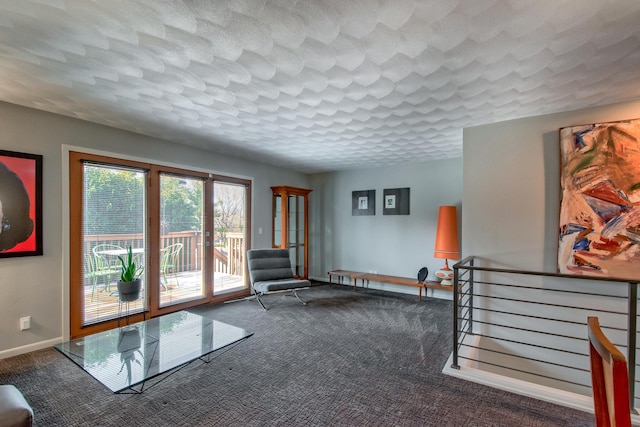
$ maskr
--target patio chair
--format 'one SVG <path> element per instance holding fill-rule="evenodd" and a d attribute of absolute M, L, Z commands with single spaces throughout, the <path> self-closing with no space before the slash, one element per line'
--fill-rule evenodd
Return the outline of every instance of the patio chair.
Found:
<path fill-rule="evenodd" d="M 183 243 L 176 243 L 166 247 L 162 250 L 160 268 L 163 281 L 162 286 L 166 291 L 168 288 L 168 274 L 173 273 L 176 282 L 176 286 L 180 286 L 176 272 L 179 264 L 179 256 L 183 248 Z"/>
<path fill-rule="evenodd" d="M 110 276 L 111 274 L 120 272 L 120 264 L 116 254 L 109 254 L 110 250 L 116 253 L 125 253 L 125 249 L 117 245 L 111 244 L 97 244 L 92 250 L 94 255 L 95 269 L 98 275 L 108 278 L 105 282 L 104 287 L 105 291 L 111 291 L 111 283 Z"/>
<path fill-rule="evenodd" d="M 92 284 L 91 301 L 93 301 L 95 292 L 97 285 L 101 278 L 103 279 L 106 288 L 108 283 L 110 284 L 113 275 L 118 275 L 120 270 L 115 268 L 110 268 L 104 265 L 99 261 L 98 261 L 96 256 L 91 254 L 85 254 L 85 269 L 84 276 L 86 279 L 90 279 Z"/>

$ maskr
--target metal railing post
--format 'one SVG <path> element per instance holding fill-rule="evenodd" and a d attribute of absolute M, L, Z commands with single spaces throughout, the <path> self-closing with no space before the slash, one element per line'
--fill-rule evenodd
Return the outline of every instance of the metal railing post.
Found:
<path fill-rule="evenodd" d="M 468 331 L 469 334 L 473 334 L 473 307 L 474 285 L 474 270 L 472 269 L 469 273 L 469 306 L 468 310 L 469 314 Z M 473 268 L 474 264 L 475 258 L 471 258 L 470 264 Z"/>
<path fill-rule="evenodd" d="M 458 361 L 458 328 L 459 306 L 459 284 L 458 286 L 459 275 L 458 268 L 454 265 L 453 298 L 453 346 L 452 363 L 451 368 L 459 370 L 460 368 Z"/>
<path fill-rule="evenodd" d="M 637 323 L 637 282 L 630 282 L 628 290 L 628 338 L 627 350 L 628 366 L 629 400 L 630 407 L 635 413 L 634 395 L 635 397 L 635 378 L 636 356 L 636 345 Z"/>

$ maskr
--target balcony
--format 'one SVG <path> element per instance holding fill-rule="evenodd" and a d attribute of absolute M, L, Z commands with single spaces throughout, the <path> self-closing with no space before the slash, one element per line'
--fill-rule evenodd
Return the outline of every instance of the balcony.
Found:
<path fill-rule="evenodd" d="M 161 276 L 160 306 L 166 306 L 176 302 L 183 302 L 201 298 L 203 293 L 201 236 L 199 232 L 181 232 L 162 235 L 161 240 L 161 248 L 179 247 L 176 256 L 172 258 L 170 266 L 160 265 L 164 272 Z M 84 324 L 95 323 L 117 317 L 119 308 L 117 289 L 118 273 L 102 274 L 92 278 L 85 265 L 83 295 L 84 293 Z M 242 233 L 227 233 L 225 245 L 214 248 L 214 295 L 245 288 L 244 271 L 244 239 Z M 113 235 L 85 236 L 84 245 L 85 260 L 95 256 L 94 249 L 98 245 L 107 245 L 124 249 L 129 247 L 141 250 L 145 245 L 141 234 L 114 234 Z M 116 256 L 112 255 L 107 261 L 111 272 L 117 271 L 119 263 Z M 143 298 L 130 304 L 130 312 L 141 311 Z M 143 263 L 146 257 L 137 254 Z"/>
<path fill-rule="evenodd" d="M 118 311 L 118 296 L 116 290 L 116 283 L 115 281 L 105 288 L 102 284 L 96 291 L 91 299 L 92 286 L 85 286 L 84 290 L 85 300 L 85 323 L 93 323 L 104 320 L 106 318 L 116 318 Z M 202 289 L 201 276 L 199 272 L 193 273 L 181 273 L 176 275 L 180 286 L 170 282 L 166 290 L 161 291 L 161 306 L 167 305 L 176 300 L 184 301 L 197 298 L 202 295 Z M 220 273 L 216 272 L 214 276 L 214 284 L 222 283 L 214 287 L 217 294 L 239 289 L 245 286 L 242 276 L 230 275 L 226 273 Z M 141 301 L 135 304 L 131 304 L 130 311 L 140 310 L 141 306 Z"/>

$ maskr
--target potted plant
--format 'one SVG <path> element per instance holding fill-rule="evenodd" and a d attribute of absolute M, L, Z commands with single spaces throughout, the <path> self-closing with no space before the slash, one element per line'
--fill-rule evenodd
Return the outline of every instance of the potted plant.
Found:
<path fill-rule="evenodd" d="M 141 281 L 140 276 L 143 270 L 143 266 L 136 266 L 136 265 L 133 259 L 132 251 L 132 247 L 129 246 L 126 262 L 120 255 L 118 258 L 121 264 L 121 275 L 117 285 L 118 290 L 121 302 L 129 302 L 137 300 L 139 298 L 141 289 Z"/>

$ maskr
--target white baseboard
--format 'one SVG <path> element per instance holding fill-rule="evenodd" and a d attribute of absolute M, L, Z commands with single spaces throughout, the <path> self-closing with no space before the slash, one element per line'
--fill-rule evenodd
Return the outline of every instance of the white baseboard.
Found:
<path fill-rule="evenodd" d="M 6 350 L 0 351 L 0 359 L 3 359 L 19 355 L 46 348 L 51 347 L 58 343 L 62 342 L 62 337 L 52 339 L 43 341 L 27 345 Z"/>
<path fill-rule="evenodd" d="M 530 397 L 549 402 L 558 404 L 580 410 L 593 413 L 592 401 L 590 397 L 524 381 L 477 369 L 461 366 L 457 369 L 451 367 L 453 354 L 451 355 L 442 371 L 444 374 L 467 380 L 492 387 Z"/>
<path fill-rule="evenodd" d="M 593 406 L 593 402 L 591 397 L 536 384 L 473 368 L 461 366 L 457 369 L 451 367 L 453 355 L 450 355 L 442 371 L 444 374 L 525 396 L 556 404 L 594 414 Z M 631 414 L 633 425 L 640 425 L 640 415 Z"/>

